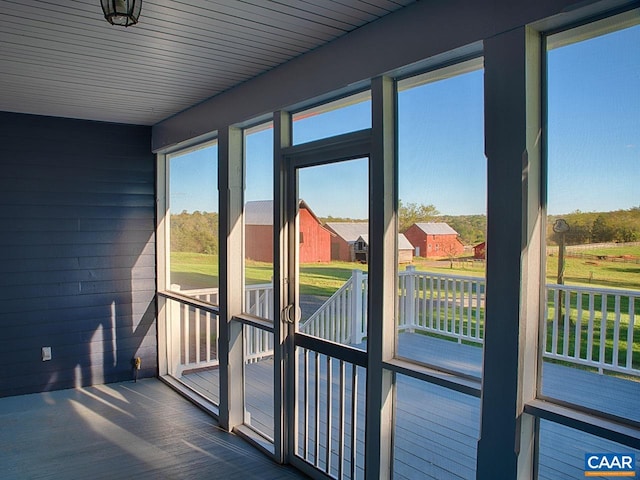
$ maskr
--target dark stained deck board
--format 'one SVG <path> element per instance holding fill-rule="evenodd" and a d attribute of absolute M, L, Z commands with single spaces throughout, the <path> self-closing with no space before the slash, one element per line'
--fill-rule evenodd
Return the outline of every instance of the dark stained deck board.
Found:
<path fill-rule="evenodd" d="M 395 437 L 394 466 L 395 478 L 474 478 L 480 422 L 480 402 L 478 398 L 462 394 L 408 377 L 400 375 L 396 378 L 398 388 Z M 596 408 L 608 407 L 627 418 L 637 418 L 637 400 L 640 396 L 640 382 L 627 381 L 555 364 L 545 363 L 544 379 L 545 393 Z M 540 437 L 540 460 L 539 479 L 546 480 L 583 477 L 584 453 L 620 449 L 610 442 L 549 422 L 543 422 Z M 480 372 L 482 349 L 414 334 L 402 334 L 401 349 L 406 357 L 435 363 L 469 373 Z M 252 420 L 258 426 L 274 421 L 255 414 L 267 415 L 272 411 L 273 397 L 268 385 L 260 380 L 262 373 L 272 369 L 272 360 L 246 365 L 247 381 L 259 387 L 247 392 L 247 407 L 253 411 Z M 183 380 L 195 388 L 204 384 L 209 390 L 217 389 L 217 378 L 211 378 L 212 371 L 186 375 Z M 364 420 L 364 375 L 361 375 L 359 388 L 358 443 L 362 452 Z M 617 392 L 618 402 L 612 408 L 610 404 L 612 388 Z M 326 420 L 321 416 L 321 431 L 326 430 Z M 337 420 L 333 420 L 333 436 L 337 435 Z M 357 465 L 361 466 L 364 460 L 358 455 Z M 350 437 L 347 432 L 345 444 L 350 445 Z M 321 368 L 322 382 L 325 377 L 325 369 Z M 320 455 L 324 455 L 325 447 L 321 444 Z M 326 402 L 320 402 L 323 409 Z"/>
<path fill-rule="evenodd" d="M 306 477 L 292 468 L 279 466 L 239 438 L 220 430 L 214 420 L 157 379 L 144 379 L 136 383 L 130 382 L 6 398 L 0 398 L 0 462 L 3 479 L 74 479 L 131 478 L 154 479 L 162 478 L 261 479 L 283 480 Z"/>

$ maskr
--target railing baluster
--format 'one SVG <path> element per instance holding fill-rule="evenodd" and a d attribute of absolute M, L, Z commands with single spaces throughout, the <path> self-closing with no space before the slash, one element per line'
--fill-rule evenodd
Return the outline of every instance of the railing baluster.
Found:
<path fill-rule="evenodd" d="M 441 279 L 438 278 L 436 281 L 437 281 L 436 286 L 436 316 L 437 314 L 436 321 L 436 329 L 438 330 L 442 330 L 441 317 Z"/>
<path fill-rule="evenodd" d="M 560 292 L 559 287 L 554 289 L 554 312 L 552 322 L 553 327 L 552 334 L 552 345 L 551 354 L 555 356 L 557 353 L 558 333 L 559 327 L 559 316 L 558 312 L 560 307 L 559 296 Z"/>
<path fill-rule="evenodd" d="M 207 362 L 211 362 L 211 324 L 210 326 L 211 318 L 211 312 L 205 312 L 205 333 L 206 337 L 205 342 L 206 353 L 205 357 Z"/>
<path fill-rule="evenodd" d="M 481 322 L 483 321 L 482 316 L 482 300 L 483 294 L 480 283 L 476 283 L 476 328 L 477 338 L 483 340 L 484 336 L 484 330 L 481 326 Z"/>
<path fill-rule="evenodd" d="M 544 309 L 544 314 L 542 322 L 542 329 L 543 331 L 541 336 L 543 344 L 542 346 L 543 350 L 543 355 L 547 355 L 550 353 L 547 348 L 548 342 L 548 333 L 549 327 L 548 329 L 549 311 L 549 296 L 550 290 L 546 290 L 544 298 L 545 298 L 543 309 Z"/>
<path fill-rule="evenodd" d="M 595 295 L 592 291 L 589 295 L 589 315 L 587 339 L 587 361 L 591 363 L 593 356 L 593 334 L 595 315 Z"/>
<path fill-rule="evenodd" d="M 351 383 L 352 388 L 351 407 L 351 465 L 350 478 L 355 479 L 356 470 L 357 440 L 357 436 L 358 394 L 358 368 L 355 364 L 350 367 L 352 372 Z"/>
<path fill-rule="evenodd" d="M 187 365 L 190 363 L 190 348 L 189 317 L 189 312 L 190 308 L 187 304 L 183 304 L 183 315 L 184 324 L 183 322 L 184 328 L 184 341 L 185 357 L 184 364 Z"/>
<path fill-rule="evenodd" d="M 574 347 L 574 356 L 577 360 L 581 358 L 581 349 L 582 331 L 581 333 L 582 325 L 582 293 L 577 291 L 576 298 L 576 302 L 577 314 L 575 330 Z"/>
<path fill-rule="evenodd" d="M 195 348 L 195 363 L 197 364 L 201 362 L 201 354 L 200 350 L 201 342 L 201 313 L 200 309 L 195 308 L 194 311 L 194 326 Z"/>
<path fill-rule="evenodd" d="M 607 303 L 607 295 L 602 293 L 601 298 L 601 312 L 600 335 L 599 364 L 599 373 L 603 374 L 603 368 L 606 364 L 605 351 L 606 334 L 607 316 L 608 312 Z"/>
<path fill-rule="evenodd" d="M 304 401 L 303 418 L 303 458 L 307 461 L 309 461 L 309 440 L 310 436 L 309 427 L 309 359 L 309 353 L 308 349 L 303 349 L 303 356 L 304 360 L 303 365 L 304 370 L 303 383 L 304 387 L 303 396 Z"/>
<path fill-rule="evenodd" d="M 337 341 L 336 334 L 337 329 L 336 326 L 337 322 L 336 321 L 336 303 L 338 302 L 333 302 L 329 307 L 330 316 L 329 323 L 329 331 L 327 339 L 333 341 Z"/>
<path fill-rule="evenodd" d="M 613 336 L 613 353 L 612 364 L 615 368 L 619 366 L 618 362 L 619 354 L 620 320 L 621 315 L 620 296 L 616 294 L 614 300 L 615 304 L 615 308 L 614 315 L 615 315 Z"/>
<path fill-rule="evenodd" d="M 446 278 L 444 280 L 444 331 L 451 333 L 449 329 L 450 329 L 449 324 L 449 305 L 450 307 L 449 290 L 450 280 Z"/>
<path fill-rule="evenodd" d="M 342 339 L 341 343 L 348 344 L 353 337 L 351 330 L 352 325 L 351 318 L 351 303 L 348 302 L 348 292 L 345 291 L 342 296 L 342 310 L 341 314 L 342 320 Z"/>
<path fill-rule="evenodd" d="M 331 466 L 331 455 L 332 433 L 332 427 L 333 423 L 332 414 L 332 405 L 333 395 L 332 383 L 333 379 L 332 370 L 332 357 L 326 355 L 326 370 L 327 368 L 326 379 L 327 396 L 326 405 L 326 450 L 325 454 L 326 472 L 330 474 Z"/>
<path fill-rule="evenodd" d="M 570 323 L 570 312 L 571 314 L 570 305 L 570 293 L 564 289 L 560 290 L 564 292 L 564 299 L 565 307 L 564 305 L 563 326 L 563 348 L 562 355 L 565 357 L 569 357 Z"/>
<path fill-rule="evenodd" d="M 633 369 L 633 346 L 635 326 L 635 301 L 634 297 L 630 296 L 629 299 L 628 310 L 629 318 L 627 332 L 626 367 L 628 369 Z"/>
<path fill-rule="evenodd" d="M 315 370 L 315 425 L 314 466 L 319 467 L 320 443 L 320 360 L 318 352 L 314 352 L 315 358 L 315 362 L 314 366 Z"/>
<path fill-rule="evenodd" d="M 459 292 L 458 290 L 459 303 L 458 307 L 459 323 L 459 343 L 461 343 L 462 339 L 465 335 L 465 329 L 464 314 L 465 310 L 464 306 L 465 296 L 465 283 L 463 279 L 458 280 L 458 284 Z"/>
<path fill-rule="evenodd" d="M 434 278 L 433 276 L 429 277 L 429 328 L 433 330 L 434 328 L 434 309 L 433 298 L 434 290 L 433 286 Z"/>
<path fill-rule="evenodd" d="M 427 312 L 428 306 L 427 308 L 428 303 L 427 292 L 427 278 L 423 275 L 420 282 L 421 288 L 421 307 L 420 309 L 418 325 L 422 327 L 427 327 Z"/>
<path fill-rule="evenodd" d="M 474 301 L 474 284 L 473 280 L 469 280 L 467 287 L 467 295 L 468 299 L 467 310 L 468 334 L 469 339 L 476 339 L 475 331 L 476 327 L 476 323 L 474 320 L 474 307 L 473 309 Z"/>
<path fill-rule="evenodd" d="M 345 381 L 345 362 L 340 359 L 339 368 L 339 393 L 340 396 L 339 401 L 339 421 L 338 444 L 339 453 L 338 458 L 338 479 L 342 480 L 344 473 L 345 436 L 345 398 L 346 394 Z"/>

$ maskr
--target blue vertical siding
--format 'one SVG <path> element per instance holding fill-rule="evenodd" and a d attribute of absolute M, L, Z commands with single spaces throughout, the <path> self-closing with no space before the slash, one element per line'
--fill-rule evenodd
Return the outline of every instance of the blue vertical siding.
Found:
<path fill-rule="evenodd" d="M 155 161 L 150 149 L 151 127 L 122 125 L 6 113 L 0 112 L 0 397 L 132 379 L 132 358 L 142 357 L 142 376 L 154 376 L 157 371 L 155 226 Z M 42 362 L 40 352 L 43 345 L 52 347 L 52 361 Z"/>

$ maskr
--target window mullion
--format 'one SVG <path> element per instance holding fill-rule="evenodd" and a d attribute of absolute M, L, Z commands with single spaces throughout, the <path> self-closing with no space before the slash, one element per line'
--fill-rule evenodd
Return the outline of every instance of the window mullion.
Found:
<path fill-rule="evenodd" d="M 477 478 L 532 478 L 535 461 L 535 422 L 531 416 L 524 414 L 524 404 L 535 397 L 537 378 L 537 351 L 540 302 L 539 297 L 541 272 L 540 251 L 541 208 L 540 189 L 540 42 L 538 33 L 525 26 L 488 39 L 485 44 L 485 149 L 488 159 L 488 209 L 486 296 L 486 323 L 484 345 L 484 361 L 480 440 L 478 444 Z"/>

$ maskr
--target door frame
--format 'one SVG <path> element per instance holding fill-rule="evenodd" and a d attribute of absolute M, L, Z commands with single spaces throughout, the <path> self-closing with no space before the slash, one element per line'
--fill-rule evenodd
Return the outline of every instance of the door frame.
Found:
<path fill-rule="evenodd" d="M 296 323 L 289 322 L 292 309 L 297 320 L 297 302 L 299 291 L 297 276 L 298 254 L 296 228 L 298 206 L 297 169 L 322 165 L 327 165 L 360 158 L 368 158 L 370 175 L 371 164 L 372 130 L 367 129 L 293 146 L 282 147 L 276 153 L 276 174 L 274 178 L 275 205 L 279 212 L 275 212 L 275 226 L 274 257 L 276 269 L 274 273 L 274 296 L 280 321 L 274 325 L 279 343 L 282 347 L 276 360 L 276 396 L 280 395 L 282 409 L 277 413 L 276 430 L 281 429 L 276 435 L 276 459 L 292 464 L 309 475 L 318 478 L 329 478 L 296 455 L 296 393 L 297 371 L 295 357 L 296 346 L 308 348 L 365 368 L 367 367 L 367 353 L 350 347 L 334 344 L 311 336 L 296 332 Z M 371 186 L 369 181 L 368 189 L 369 203 L 371 205 Z M 290 126 L 288 115 L 283 113 L 284 121 Z"/>

